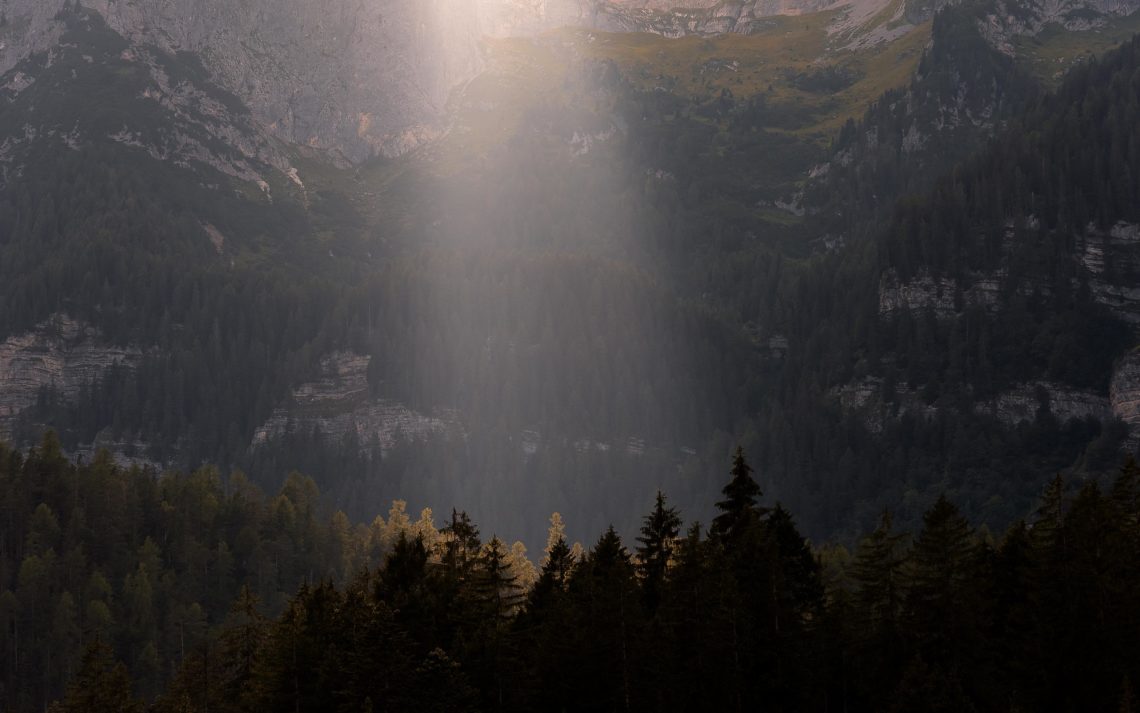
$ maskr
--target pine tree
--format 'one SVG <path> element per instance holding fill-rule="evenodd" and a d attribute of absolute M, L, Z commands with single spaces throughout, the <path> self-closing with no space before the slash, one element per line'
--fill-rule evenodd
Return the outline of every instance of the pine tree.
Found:
<path fill-rule="evenodd" d="M 1065 484 L 1062 476 L 1058 473 L 1049 484 L 1042 496 L 1042 500 L 1035 513 L 1035 519 L 1031 530 L 1034 547 L 1040 556 L 1049 556 L 1064 548 L 1064 496 Z"/>
<path fill-rule="evenodd" d="M 500 711 L 506 705 L 508 694 L 514 689 L 508 682 L 515 674 L 514 658 L 515 642 L 510 630 L 510 624 L 525 600 L 525 595 L 510 567 L 506 548 L 498 537 L 494 536 L 483 549 L 480 557 L 474 585 L 474 593 L 477 619 L 473 624 L 476 639 L 473 643 L 472 668 L 477 680 L 481 682 L 487 704 Z"/>
<path fill-rule="evenodd" d="M 576 568 L 571 585 L 571 593 L 581 627 L 582 645 L 574 664 L 587 678 L 578 694 L 583 697 L 577 708 L 589 700 L 610 710 L 629 710 L 633 704 L 633 680 L 636 655 L 634 644 L 639 627 L 635 572 L 631 557 L 614 528 L 610 526 L 591 550 L 580 567 Z"/>
<path fill-rule="evenodd" d="M 525 597 L 525 593 L 517 582 L 517 576 L 512 573 L 506 549 L 501 540 L 496 535 L 484 548 L 480 561 L 479 579 L 477 589 L 481 602 L 492 621 L 504 624 L 516 614 Z"/>
<path fill-rule="evenodd" d="M 565 526 L 561 514 L 555 511 L 551 516 L 546 545 L 544 549 L 544 556 L 539 565 L 545 569 L 551 558 L 552 551 L 559 542 L 566 546 L 565 535 Z"/>
<path fill-rule="evenodd" d="M 1140 544 L 1140 464 L 1131 455 L 1122 467 L 1114 483 L 1109 496 L 1114 518 L 1118 521 L 1124 536 Z"/>
<path fill-rule="evenodd" d="M 517 628 L 523 637 L 523 644 L 530 653 L 527 668 L 529 683 L 525 688 L 530 697 L 528 708 L 535 710 L 568 710 L 576 685 L 574 679 L 566 675 L 578 652 L 578 628 L 567 590 L 577 564 L 561 532 L 551 528 L 552 541 L 548 544 L 546 557 L 536 584 L 530 592 L 526 608 L 520 616 Z"/>
<path fill-rule="evenodd" d="M 819 615 L 823 602 L 823 588 L 819 565 L 811 548 L 796 527 L 790 513 L 778 504 L 766 522 L 767 538 L 771 548 L 773 574 L 772 579 L 774 623 L 773 627 L 776 632 L 787 631 L 790 626 L 793 632 Z"/>
<path fill-rule="evenodd" d="M 560 536 L 548 546 L 545 562 L 540 573 L 537 581 L 530 594 L 530 601 L 531 609 L 539 612 L 566 591 L 575 563 L 571 551 L 564 538 Z"/>
<path fill-rule="evenodd" d="M 381 585 L 387 596 L 396 600 L 406 595 L 422 582 L 426 575 L 428 556 L 422 536 L 417 535 L 414 539 L 409 539 L 407 530 L 400 532 L 392 551 L 386 559 L 384 567 L 380 574 Z"/>
<path fill-rule="evenodd" d="M 481 544 L 478 528 L 473 524 L 467 513 L 453 508 L 450 521 L 440 532 L 443 550 L 441 558 L 450 576 L 462 581 L 467 578 L 478 557 Z"/>
<path fill-rule="evenodd" d="M 644 518 L 640 536 L 636 539 L 642 544 L 637 550 L 639 557 L 638 566 L 641 576 L 646 609 L 651 615 L 655 613 L 659 604 L 667 570 L 670 565 L 682 521 L 676 508 L 667 507 L 665 495 L 658 490 L 654 511 Z"/>
<path fill-rule="evenodd" d="M 728 541 L 738 539 L 742 533 L 763 516 L 767 510 L 758 507 L 758 500 L 762 494 L 760 487 L 752 477 L 752 469 L 746 461 L 742 447 L 738 447 L 735 453 L 731 474 L 732 478 L 722 491 L 726 499 L 716 503 L 716 507 L 722 512 L 713 521 L 712 533 Z"/>
<path fill-rule="evenodd" d="M 83 656 L 79 672 L 69 687 L 61 706 L 62 713 L 90 713 L 94 711 L 109 713 L 141 713 L 143 705 L 132 697 L 130 680 L 126 667 L 120 662 L 115 661 L 111 648 L 100 640 L 95 638 L 88 646 Z"/>
<path fill-rule="evenodd" d="M 1041 670 L 1039 658 L 1042 652 L 1033 645 L 1036 609 L 1037 564 L 1033 551 L 1030 530 L 1023 520 L 1010 527 L 997 550 L 993 571 L 993 581 L 989 591 L 993 609 L 993 623 L 989 635 L 1000 684 L 1015 693 L 1010 696 L 1014 702 L 1028 709 L 1033 707 L 1031 701 L 1025 698 L 1025 693 L 1032 688 L 1034 678 Z"/>
<path fill-rule="evenodd" d="M 238 702 L 247 696 L 247 689 L 253 678 L 260 650 L 264 643 L 267 631 L 267 623 L 259 608 L 259 601 L 246 583 L 233 603 L 221 639 L 221 657 L 225 678 L 220 684 L 229 700 Z"/>
<path fill-rule="evenodd" d="M 1118 709 L 1118 713 L 1135 713 L 1136 707 L 1132 685 L 1127 675 L 1122 681 Z"/>
<path fill-rule="evenodd" d="M 885 510 L 875 531 L 860 543 L 850 572 L 855 585 L 854 604 L 864 636 L 871 638 L 892 638 L 897 635 L 904 592 L 904 567 L 907 562 L 903 544 L 906 535 L 902 533 L 897 534 L 892 531 L 892 514 Z"/>
<path fill-rule="evenodd" d="M 929 666 L 959 669 L 984 651 L 981 632 L 984 613 L 979 590 L 977 551 L 968 521 L 945 496 L 941 496 L 923 518 L 924 526 L 912 550 L 912 566 L 910 586 L 907 594 L 908 632 L 919 644 L 923 658 Z"/>

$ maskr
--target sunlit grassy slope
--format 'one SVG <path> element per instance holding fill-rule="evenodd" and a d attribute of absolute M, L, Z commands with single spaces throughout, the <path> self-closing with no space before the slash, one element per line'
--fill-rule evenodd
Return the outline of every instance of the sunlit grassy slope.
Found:
<path fill-rule="evenodd" d="M 929 23 L 916 27 L 899 39 L 858 50 L 836 49 L 827 30 L 835 20 L 834 11 L 802 16 L 770 18 L 767 30 L 751 35 L 730 34 L 718 37 L 667 38 L 649 33 L 608 33 L 564 29 L 537 40 L 519 39 L 497 40 L 488 45 L 493 69 L 470 86 L 467 94 L 485 94 L 490 100 L 517 106 L 536 92 L 557 91 L 570 60 L 584 58 L 615 61 L 625 78 L 642 89 L 672 92 L 687 97 L 715 96 L 726 90 L 739 99 L 762 95 L 771 103 L 795 109 L 812 119 L 791 128 L 794 132 L 824 140 L 848 118 L 860 116 L 869 104 L 887 90 L 904 85 L 911 78 L 929 36 Z M 833 71 L 840 86 L 812 86 L 812 79 L 824 76 Z M 504 131 L 498 116 L 487 115 L 484 124 Z M 875 20 L 887 22 L 891 14 Z"/>
<path fill-rule="evenodd" d="M 706 115 L 698 109 L 728 94 L 737 107 L 753 99 L 764 102 L 762 116 L 754 130 L 783 138 L 774 151 L 760 150 L 764 165 L 750 165 L 745 179 L 757 198 L 754 215 L 775 229 L 797 222 L 797 217 L 773 206 L 777 198 L 787 200 L 826 153 L 826 148 L 846 120 L 860 117 L 884 92 L 908 84 L 930 39 L 931 23 L 907 26 L 898 0 L 855 28 L 836 31 L 845 22 L 840 10 L 768 19 L 766 27 L 753 35 L 671 38 L 645 33 L 608 33 L 577 29 L 556 30 L 535 38 L 486 39 L 487 70 L 454 93 L 442 139 L 407 156 L 343 171 L 322 166 L 301 167 L 310 188 L 341 195 L 366 231 L 387 235 L 424 224 L 424 202 L 431 202 L 429 181 L 474 182 L 487 179 L 502 162 L 502 150 L 526 134 L 528 151 L 542 150 L 542 161 L 551 167 L 602 160 L 597 152 L 589 157 L 575 155 L 569 144 L 573 134 L 603 133 L 616 125 L 618 133 L 641 130 L 618 121 L 623 93 L 585 68 L 611 64 L 624 87 L 677 99 L 684 117 L 665 114 L 651 118 L 663 126 L 678 126 L 681 119 L 708 126 L 703 158 L 728 164 L 749 162 L 740 151 L 740 135 L 731 136 L 731 115 Z M 1055 83 L 1074 62 L 1107 49 L 1140 29 L 1140 13 L 1097 30 L 1076 33 L 1057 28 L 1017 41 L 1017 59 L 1047 83 Z M 854 41 L 878 32 L 894 38 L 876 43 Z M 528 140 L 543 133 L 544 142 Z"/>
<path fill-rule="evenodd" d="M 652 34 L 595 32 L 573 29 L 553 31 L 539 37 L 486 40 L 487 69 L 453 96 L 444 138 L 402 159 L 376 162 L 344 172 L 310 166 L 307 183 L 317 191 L 340 192 L 368 225 L 385 225 L 383 231 L 400 230 L 425 219 L 419 207 L 425 199 L 422 181 L 440 178 L 451 181 L 480 180 L 499 151 L 523 134 L 547 133 L 543 149 L 549 162 L 591 160 L 566 149 L 573 134 L 603 133 L 613 126 L 628 130 L 617 118 L 623 94 L 598 76 L 598 67 L 611 63 L 625 88 L 674 96 L 686 106 L 684 119 L 707 124 L 711 137 L 727 137 L 729 116 L 703 116 L 689 110 L 729 93 L 736 104 L 756 98 L 764 101 L 764 117 L 755 130 L 786 137 L 769 157 L 770 168 L 753 168 L 750 180 L 768 200 L 793 192 L 845 120 L 862 115 L 869 104 L 889 89 L 905 85 L 912 76 L 930 34 L 929 22 L 914 28 L 894 40 L 858 49 L 843 49 L 851 35 L 828 34 L 839 18 L 834 11 L 796 17 L 776 17 L 758 34 L 671 39 Z M 711 158 L 730 156 L 739 149 L 730 141 L 712 139 L 706 149 Z M 767 208 L 758 210 L 778 225 L 797 221 L 793 215 Z M 890 23 L 895 14 L 889 7 L 859 31 Z M 667 114 L 655 118 L 668 126 L 675 118 Z"/>
<path fill-rule="evenodd" d="M 859 50 L 835 49 L 828 31 L 835 18 L 831 11 L 796 17 L 773 17 L 765 31 L 751 35 L 731 34 L 713 38 L 691 37 L 672 39 L 650 34 L 567 33 L 569 41 L 585 55 L 616 61 L 632 79 L 648 89 L 660 88 L 686 95 L 712 95 L 727 90 L 740 99 L 762 94 L 772 103 L 790 105 L 813 119 L 791 129 L 797 133 L 824 140 L 848 118 L 861 116 L 868 104 L 887 90 L 907 84 L 915 69 L 930 33 L 929 23 L 916 27 L 899 39 Z M 813 87 L 811 80 L 831 73 L 840 78 L 840 87 Z M 887 22 L 891 15 L 884 9 L 884 16 L 873 22 Z"/>

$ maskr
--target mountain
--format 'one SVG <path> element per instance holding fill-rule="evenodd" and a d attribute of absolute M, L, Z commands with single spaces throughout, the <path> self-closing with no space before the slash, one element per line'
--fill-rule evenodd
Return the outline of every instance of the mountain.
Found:
<path fill-rule="evenodd" d="M 344 0 L 327 3 L 0 0 L 0 641 L 0 705 L 19 710 L 173 710 L 671 709 L 886 710 L 1132 710 L 1136 683 L 1140 405 L 1140 22 L 1136 2 L 979 0 L 808 5 L 745 2 Z"/>
<path fill-rule="evenodd" d="M 483 67 L 480 36 L 527 36 L 567 25 L 614 32 L 651 32 L 673 37 L 730 33 L 753 34 L 772 28 L 771 17 L 831 11 L 829 33 L 846 43 L 863 44 L 893 40 L 930 18 L 939 5 L 865 0 L 858 2 L 729 2 L 709 0 L 688 3 L 588 0 L 483 0 L 457 5 L 440 0 L 418 3 L 337 2 L 320 8 L 301 0 L 284 3 L 230 3 L 207 0 L 185 2 L 100 0 L 83 6 L 99 13 L 111 28 L 133 43 L 153 46 L 165 52 L 196 54 L 212 81 L 241 99 L 267 131 L 291 143 L 334 151 L 351 161 L 403 153 L 437 136 L 444 130 L 448 93 L 476 75 Z M 0 72 L 8 71 L 29 54 L 54 47 L 63 31 L 55 16 L 74 0 L 6 0 L 3 7 L 5 22 L 0 29 Z M 1126 14 L 1132 5 L 1124 1 L 1078 0 L 1068 3 L 1029 6 L 1017 12 L 996 13 L 986 20 L 996 42 L 1058 22 L 1070 29 L 1103 25 L 1103 16 Z"/>
<path fill-rule="evenodd" d="M 262 126 L 289 143 L 334 151 L 355 162 L 376 154 L 402 153 L 437 134 L 449 90 L 473 76 L 480 68 L 474 7 L 437 0 L 412 3 L 364 3 L 341 0 L 331 5 L 295 0 L 285 3 L 235 3 L 212 0 L 189 2 L 103 0 L 82 6 L 99 14 L 110 28 L 134 44 L 148 45 L 167 53 L 193 53 L 215 83 L 242 99 Z M 56 15 L 71 6 L 72 0 L 6 0 L 3 7 L 6 22 L 0 33 L 0 70 L 6 71 L 33 52 L 56 48 L 64 29 Z"/>
<path fill-rule="evenodd" d="M 1043 342 L 1074 321 L 1102 341 L 1077 339 L 1073 371 L 1005 355 L 984 389 L 934 359 L 972 298 L 992 300 L 986 330 L 1005 330 L 1002 263 L 986 264 L 981 277 L 899 257 L 915 229 L 898 212 L 929 200 L 958 163 L 1023 118 L 1069 70 L 1128 35 L 1136 20 L 1128 5 L 1025 6 L 1012 15 L 991 2 L 932 7 L 774 8 L 762 23 L 725 33 L 697 23 L 678 33 L 654 23 L 666 17 L 714 17 L 728 6 L 595 5 L 592 16 L 559 4 L 393 5 L 375 17 L 346 4 L 318 14 L 307 6 L 111 4 L 53 9 L 10 1 L 5 7 L 0 206 L 0 371 L 3 436 L 27 444 L 54 426 L 69 451 L 88 457 L 107 446 L 125 463 L 241 468 L 270 490 L 293 468 L 315 476 L 331 501 L 364 519 L 396 498 L 439 508 L 461 503 L 478 519 L 534 539 L 534 525 L 555 509 L 583 532 L 630 525 L 658 486 L 698 517 L 706 516 L 725 453 L 740 440 L 756 453 L 769 493 L 794 505 L 812 537 L 850 537 L 897 495 L 913 493 L 903 517 L 914 519 L 942 487 L 970 500 L 969 516 L 998 528 L 1029 509 L 1042 467 L 1003 480 L 998 466 L 940 465 L 951 445 L 931 435 L 956 413 L 1010 453 L 1096 477 L 1130 441 L 1111 416 L 1113 401 L 1129 402 L 1128 369 L 1111 365 L 1132 343 L 1119 313 L 1059 302 L 1038 308 L 1033 337 Z M 1121 214 L 1079 239 L 1101 303 L 1129 295 L 1127 218 Z M 1066 437 L 1024 433 L 1044 398 Z M 608 32 L 607 12 L 634 19 L 636 32 Z M 931 309 L 934 321 L 919 348 L 906 344 Z M 917 432 L 922 449 L 899 448 Z"/>

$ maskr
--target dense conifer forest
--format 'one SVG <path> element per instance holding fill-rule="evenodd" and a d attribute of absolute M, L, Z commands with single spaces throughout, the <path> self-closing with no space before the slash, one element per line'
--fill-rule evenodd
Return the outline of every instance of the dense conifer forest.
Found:
<path fill-rule="evenodd" d="M 1111 469 L 1130 445 L 1127 426 L 1115 418 L 1057 418 L 1043 393 L 1037 417 L 1009 426 L 982 407 L 1000 393 L 1034 380 L 1107 394 L 1114 364 L 1136 346 L 1132 324 L 1093 293 L 1093 280 L 1080 264 L 1078 241 L 1138 218 L 1140 160 L 1140 42 L 1136 38 L 1071 70 L 1055 92 L 1036 89 L 1010 59 L 983 43 L 973 22 L 959 14 L 966 6 L 945 9 L 934 19 L 934 43 L 907 95 L 893 93 L 871 108 L 863 122 L 848 124 L 837 141 L 837 150 L 854 158 L 821 185 L 819 220 L 847 228 L 847 248 L 821 257 L 789 281 L 793 295 L 783 300 L 781 322 L 792 345 L 779 377 L 779 399 L 762 403 L 744 442 L 766 469 L 791 477 L 796 487 L 785 499 L 825 520 L 848 518 L 855 507 L 858 521 L 905 500 L 923 504 L 898 514 L 909 524 L 942 492 L 956 496 L 973 522 L 989 521 L 997 530 L 1020 517 L 1044 470 L 1091 475 Z M 914 162 L 902 146 L 912 116 L 901 109 L 915 103 L 918 116 L 935 116 L 960 77 L 971 77 L 981 97 L 964 90 L 964 105 L 978 109 L 993 90 L 995 133 L 988 141 L 959 127 L 949 135 L 932 135 L 933 151 Z M 954 307 L 884 310 L 881 297 L 885 279 L 951 280 Z M 835 404 L 835 390 L 858 382 L 869 383 L 890 414 L 880 431 Z M 1136 273 L 1129 257 L 1105 268 L 1108 279 L 1131 285 Z M 971 296 L 970 288 L 989 278 L 996 286 L 992 303 Z M 906 411 L 907 400 L 931 409 L 929 418 Z M 964 148 L 980 147 L 965 160 L 953 147 L 956 140 Z M 895 193 L 900 198 L 886 206 L 872 197 Z"/>
<path fill-rule="evenodd" d="M 925 514 L 919 531 L 902 532 L 886 511 L 854 548 L 814 546 L 800 535 L 792 513 L 763 495 L 762 480 L 738 448 L 711 523 L 688 523 L 661 492 L 636 535 L 627 540 L 611 527 L 586 547 L 566 542 L 562 520 L 555 514 L 538 568 L 530 564 L 523 548 L 482 532 L 463 512 L 453 511 L 438 527 L 429 511 L 414 519 L 396 502 L 388 517 L 358 525 L 322 506 L 313 481 L 293 473 L 276 496 L 263 495 L 239 472 L 223 478 L 213 469 L 161 475 L 117 466 L 104 454 L 89 463 L 70 463 L 50 432 L 38 447 L 24 453 L 0 448 L 0 627 L 0 700 L 6 710 L 99 711 L 623 711 L 730 710 L 831 711 L 1137 711 L 1134 689 L 1140 670 L 1140 466 L 1129 460 L 1107 486 L 1054 479 L 1040 496 L 1033 517 L 999 534 L 973 528 L 949 499 L 939 499 Z"/>

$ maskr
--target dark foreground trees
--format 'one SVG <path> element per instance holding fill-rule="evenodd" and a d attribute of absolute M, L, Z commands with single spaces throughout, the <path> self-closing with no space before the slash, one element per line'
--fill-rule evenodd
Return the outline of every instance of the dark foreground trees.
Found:
<path fill-rule="evenodd" d="M 51 438 L 27 456 L 0 451 L 4 505 L 1 669 L 5 710 L 78 710 L 153 711 L 754 711 L 1136 711 L 1140 661 L 1140 467 L 1130 461 L 1107 490 L 1089 482 L 1074 490 L 1058 478 L 1047 488 L 1033 517 L 998 537 L 974 529 L 947 497 L 934 502 L 914 536 L 895 531 L 888 513 L 851 554 L 841 547 L 811 548 L 783 506 L 768 507 L 742 452 L 738 452 L 713 527 L 688 526 L 660 493 L 632 552 L 611 527 L 588 549 L 568 545 L 556 516 L 540 572 L 531 567 L 519 546 L 484 538 L 466 515 L 456 511 L 441 530 L 425 517 L 414 523 L 397 504 L 387 520 L 353 528 L 340 514 L 324 520 L 311 487 L 294 477 L 274 500 L 206 474 L 160 478 L 123 470 L 104 460 L 80 468 L 65 462 Z M 277 595 L 298 566 L 302 571 L 292 597 Z"/>

